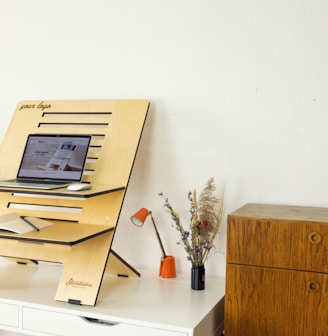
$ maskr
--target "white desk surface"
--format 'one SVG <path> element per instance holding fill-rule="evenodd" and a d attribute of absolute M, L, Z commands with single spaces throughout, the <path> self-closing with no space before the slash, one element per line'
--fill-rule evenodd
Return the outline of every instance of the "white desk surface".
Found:
<path fill-rule="evenodd" d="M 74 305 L 54 300 L 55 294 L 62 269 L 61 265 L 42 263 L 38 266 L 30 265 L 20 265 L 0 259 L 0 302 L 15 303 L 37 308 L 93 318 L 111 320 L 118 322 L 132 322 L 136 324 L 160 327 L 169 325 L 182 330 L 195 328 L 218 303 L 223 304 L 225 289 L 225 279 L 206 277 L 206 289 L 201 291 L 192 290 L 190 286 L 190 275 L 178 275 L 173 279 L 165 279 L 158 277 L 156 271 L 140 271 L 141 278 L 124 278 L 111 275 L 105 275 L 100 291 L 96 307 Z"/>

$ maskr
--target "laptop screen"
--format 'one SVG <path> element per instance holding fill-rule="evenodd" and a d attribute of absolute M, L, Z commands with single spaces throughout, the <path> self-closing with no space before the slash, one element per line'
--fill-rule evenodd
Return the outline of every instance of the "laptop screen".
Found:
<path fill-rule="evenodd" d="M 91 135 L 54 135 L 30 134 L 27 140 L 17 177 L 18 178 L 30 178 L 56 180 L 81 181 L 89 146 L 91 139 Z"/>

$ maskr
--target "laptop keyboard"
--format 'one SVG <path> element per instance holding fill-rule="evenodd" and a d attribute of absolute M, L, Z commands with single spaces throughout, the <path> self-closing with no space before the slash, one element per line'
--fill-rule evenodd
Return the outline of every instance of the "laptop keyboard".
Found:
<path fill-rule="evenodd" d="M 69 182 L 59 181 L 52 181 L 44 180 L 46 181 L 36 180 L 28 180 L 20 179 L 16 181 L 20 183 L 32 184 L 36 184 L 53 185 L 61 185 L 66 184 Z"/>

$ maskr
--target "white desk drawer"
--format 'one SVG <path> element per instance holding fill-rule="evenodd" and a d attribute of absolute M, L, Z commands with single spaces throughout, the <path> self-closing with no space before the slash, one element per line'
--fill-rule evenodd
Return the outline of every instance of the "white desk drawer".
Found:
<path fill-rule="evenodd" d="M 18 327 L 19 325 L 19 307 L 15 305 L 11 304 L 0 303 L 0 324 L 2 325 L 14 327 Z"/>
<path fill-rule="evenodd" d="M 186 336 L 187 334 L 183 333 L 134 325 L 130 324 L 110 322 L 111 321 L 92 321 L 79 316 L 25 307 L 23 309 L 23 330 L 37 331 L 43 333 L 52 335 L 69 336 L 73 335 L 86 336 L 94 335 L 101 336 L 109 335 L 113 336 L 177 336 Z"/>

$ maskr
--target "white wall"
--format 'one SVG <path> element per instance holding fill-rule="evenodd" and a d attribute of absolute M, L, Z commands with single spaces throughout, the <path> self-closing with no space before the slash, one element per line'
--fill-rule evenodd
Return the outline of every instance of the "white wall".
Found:
<path fill-rule="evenodd" d="M 328 125 L 328 42 L 328 3 L 324 0 L 232 0 L 228 1 L 216 0 L 91 0 L 0 0 L 0 134 L 2 138 L 17 102 L 24 99 L 80 99 L 147 98 L 151 101 L 151 109 L 128 191 L 114 245 L 124 258 L 137 268 L 144 267 L 157 269 L 161 253 L 150 224 L 139 231 L 129 221 L 129 215 L 142 206 L 152 209 L 168 252 L 176 257 L 178 271 L 188 271 L 190 266 L 182 248 L 176 244 L 178 236 L 162 206 L 163 202 L 157 194 L 161 190 L 169 197 L 176 210 L 188 219 L 187 193 L 195 187 L 202 188 L 208 177 L 215 176 L 219 192 L 225 187 L 225 215 L 247 202 L 274 203 L 327 206 Z M 210 257 L 206 271 L 212 275 L 225 275 L 225 219 L 218 243 L 221 251 Z"/>

